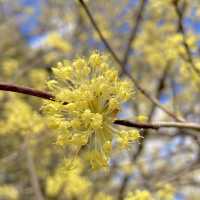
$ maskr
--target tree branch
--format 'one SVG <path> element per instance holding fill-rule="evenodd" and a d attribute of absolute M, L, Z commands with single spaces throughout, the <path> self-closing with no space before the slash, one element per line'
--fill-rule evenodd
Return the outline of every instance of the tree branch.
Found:
<path fill-rule="evenodd" d="M 38 178 L 35 167 L 35 164 L 33 158 L 32 153 L 29 146 L 28 138 L 25 138 L 26 142 L 26 151 L 27 163 L 27 167 L 29 172 L 31 185 L 32 185 L 34 193 L 35 193 L 35 196 L 37 200 L 44 200 L 40 187 L 40 186 Z"/>
<path fill-rule="evenodd" d="M 0 90 L 4 91 L 8 91 L 24 94 L 37 97 L 49 100 L 54 100 L 55 98 L 55 97 L 47 92 L 42 91 L 26 87 L 14 85 L 12 84 L 8 84 L 0 83 Z"/>
<path fill-rule="evenodd" d="M 161 122 L 145 123 L 141 123 L 135 122 L 124 120 L 116 120 L 114 123 L 116 124 L 125 126 L 130 127 L 142 129 L 153 129 L 157 130 L 161 128 L 176 128 L 191 129 L 195 130 L 200 131 L 200 124 L 195 123 L 191 123 L 187 122 L 188 123 L 182 122 Z"/>
<path fill-rule="evenodd" d="M 121 65 L 121 61 L 116 54 L 106 39 L 103 35 L 97 24 L 92 15 L 90 11 L 87 6 L 83 0 L 79 0 L 79 2 L 84 9 L 87 15 L 90 20 L 90 21 L 97 32 L 100 38 L 104 44 L 105 46 L 111 54 L 115 61 L 120 65 Z"/>
<path fill-rule="evenodd" d="M 136 128 L 145 129 L 157 129 L 165 127 L 172 128 L 182 128 L 189 129 L 200 130 L 200 125 L 196 124 L 197 123 L 179 122 L 167 122 L 149 123 L 142 123 L 132 122 L 124 120 L 116 120 L 114 123 L 118 125 L 119 125 Z M 54 101 L 55 101 L 55 96 L 47 92 L 39 91 L 41 90 L 36 90 L 31 88 L 18 86 L 10 84 L 4 84 L 0 83 L 0 90 L 13 92 L 20 93 L 32 96 L 38 97 L 49 100 Z M 68 103 L 66 102 L 65 102 L 66 104 Z"/>
<path fill-rule="evenodd" d="M 123 68 L 125 68 L 129 60 L 129 54 L 131 47 L 132 44 L 136 38 L 138 30 L 142 20 L 142 16 L 148 0 L 141 0 L 141 3 L 140 3 L 138 12 L 136 18 L 135 22 L 135 26 L 133 26 L 132 30 L 129 37 L 126 49 L 124 55 L 124 57 L 122 63 Z"/>

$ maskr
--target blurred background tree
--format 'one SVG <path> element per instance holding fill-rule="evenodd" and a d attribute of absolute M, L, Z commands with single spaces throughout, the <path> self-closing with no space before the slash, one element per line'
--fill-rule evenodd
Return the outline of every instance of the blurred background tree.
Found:
<path fill-rule="evenodd" d="M 128 77 L 134 82 L 136 90 L 135 98 L 124 105 L 120 113 L 119 118 L 140 122 L 169 121 L 177 121 L 200 122 L 200 53 L 199 48 L 200 18 L 200 5 L 199 0 L 112 0 L 108 1 L 76 0 L 0 0 L 0 82 L 28 86 L 35 89 L 46 90 L 46 80 L 52 77 L 51 67 L 55 66 L 58 61 L 87 56 L 93 51 L 105 52 L 109 55 L 114 67 L 120 71 L 121 78 Z M 140 133 L 144 138 L 130 146 L 127 152 L 114 148 L 110 163 L 109 170 L 92 171 L 85 159 L 77 158 L 71 170 L 67 168 L 73 149 L 67 148 L 60 148 L 55 145 L 55 132 L 48 127 L 40 109 L 41 105 L 41 99 L 23 95 L 0 92 L 0 199 L 4 200 L 17 199 L 57 200 L 67 199 L 71 200 L 88 199 L 94 200 L 127 199 L 191 200 L 199 199 L 200 193 L 200 150 L 199 131 L 174 128 L 173 129 L 165 128 L 157 130 L 140 129 Z"/>

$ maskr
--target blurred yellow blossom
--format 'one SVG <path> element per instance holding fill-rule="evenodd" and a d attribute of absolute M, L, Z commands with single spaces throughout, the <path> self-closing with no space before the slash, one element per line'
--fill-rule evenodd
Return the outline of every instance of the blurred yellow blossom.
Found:
<path fill-rule="evenodd" d="M 49 35 L 47 39 L 47 44 L 51 47 L 53 47 L 58 49 L 64 52 L 67 52 L 71 50 L 71 44 L 70 46 L 69 42 L 65 41 L 58 32 L 54 32 L 50 34 Z"/>
<path fill-rule="evenodd" d="M 6 199 L 13 200 L 17 200 L 19 196 L 19 194 L 16 188 L 10 185 L 0 185 L 0 199 Z"/>
<path fill-rule="evenodd" d="M 151 195 L 148 191 L 144 190 L 143 191 L 137 190 L 133 193 L 129 193 L 127 197 L 126 196 L 125 200 L 153 200 L 152 196 Z"/>

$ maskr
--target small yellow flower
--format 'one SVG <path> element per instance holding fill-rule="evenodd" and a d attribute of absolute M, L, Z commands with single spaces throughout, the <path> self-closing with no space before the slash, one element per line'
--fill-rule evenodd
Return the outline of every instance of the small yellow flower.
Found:
<path fill-rule="evenodd" d="M 160 183 L 160 188 L 157 192 L 156 195 L 157 195 L 159 199 L 168 200 L 173 200 L 174 196 L 175 190 L 172 185 L 168 184 L 163 185 L 161 184 Z"/>
<path fill-rule="evenodd" d="M 94 198 L 94 200 L 112 200 L 113 199 L 112 196 L 109 195 L 102 192 L 100 192 L 96 194 Z"/>
<path fill-rule="evenodd" d="M 136 120 L 139 122 L 143 123 L 148 121 L 148 117 L 144 115 L 140 115 L 136 117 L 138 118 Z"/>
<path fill-rule="evenodd" d="M 125 200 L 153 200 L 153 199 L 151 195 L 148 191 L 144 190 L 143 191 L 137 190 L 137 191 L 133 193 L 129 193 L 127 197 L 126 196 Z"/>
<path fill-rule="evenodd" d="M 141 137 L 138 130 L 133 130 L 127 131 L 123 130 L 119 132 L 117 140 L 119 145 L 122 149 L 124 148 L 128 148 L 129 144 L 134 141 L 139 139 Z"/>
<path fill-rule="evenodd" d="M 53 175 L 47 177 L 46 182 L 46 193 L 51 197 L 55 197 L 59 194 L 58 193 L 62 191 L 63 195 L 68 199 L 72 199 L 72 197 L 85 196 L 85 194 L 88 194 L 91 183 L 86 177 L 82 176 L 83 167 L 83 163 L 79 159 L 75 159 L 74 158 L 73 163 L 71 159 L 65 159 L 63 163 L 59 166 L 58 167 L 54 174 L 51 174 Z"/>

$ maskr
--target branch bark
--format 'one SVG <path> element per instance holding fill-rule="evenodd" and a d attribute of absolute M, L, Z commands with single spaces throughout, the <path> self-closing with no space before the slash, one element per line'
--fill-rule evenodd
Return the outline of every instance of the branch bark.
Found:
<path fill-rule="evenodd" d="M 55 97 L 47 92 L 42 91 L 26 87 L 14 85 L 12 84 L 8 84 L 0 83 L 0 90 L 5 91 L 7 91 L 19 93 L 33 96 L 38 97 L 49 100 L 54 100 L 55 98 Z"/>
<path fill-rule="evenodd" d="M 157 130 L 161 128 L 175 128 L 192 129 L 198 131 L 200 131 L 200 124 L 185 122 L 161 122 L 145 123 L 140 123 L 124 120 L 116 120 L 114 123 L 118 125 L 120 125 L 130 127 L 142 129 L 153 129 Z"/>

